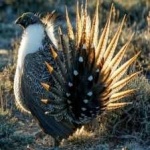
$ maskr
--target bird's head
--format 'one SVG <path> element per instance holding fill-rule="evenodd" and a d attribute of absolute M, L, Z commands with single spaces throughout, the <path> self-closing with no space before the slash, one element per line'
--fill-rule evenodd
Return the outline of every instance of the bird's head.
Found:
<path fill-rule="evenodd" d="M 26 28 L 30 25 L 38 23 L 41 23 L 40 18 L 38 16 L 31 12 L 26 12 L 28 13 L 24 13 L 18 18 L 17 19 L 15 22 L 15 23 L 20 25 L 24 28 Z"/>

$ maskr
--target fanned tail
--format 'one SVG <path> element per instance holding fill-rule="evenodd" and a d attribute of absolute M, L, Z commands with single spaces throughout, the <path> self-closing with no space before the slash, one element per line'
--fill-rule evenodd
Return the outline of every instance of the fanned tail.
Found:
<path fill-rule="evenodd" d="M 59 28 L 60 42 L 62 53 L 58 53 L 58 51 L 55 47 L 51 45 L 50 50 L 57 69 L 55 69 L 50 64 L 46 63 L 48 70 L 54 81 L 54 86 L 50 86 L 51 83 L 42 83 L 43 87 L 50 92 L 53 97 L 53 99 L 45 105 L 52 105 L 54 109 L 52 110 L 48 110 L 50 115 L 54 115 L 55 119 L 60 120 L 64 118 L 78 124 L 83 124 L 88 122 L 106 110 L 119 108 L 131 103 L 129 102 L 119 102 L 117 101 L 133 93 L 135 89 L 122 90 L 125 85 L 129 82 L 136 76 L 140 73 L 138 72 L 134 73 L 123 78 L 127 70 L 131 64 L 135 61 L 139 54 L 139 53 L 134 56 L 122 64 L 121 63 L 122 60 L 130 42 L 133 36 L 123 45 L 119 52 L 115 54 L 116 47 L 119 40 L 125 19 L 125 16 L 123 19 L 112 39 L 108 45 L 108 41 L 113 5 L 111 7 L 110 13 L 105 26 L 99 38 L 99 0 L 97 3 L 95 13 L 92 19 L 90 19 L 87 9 L 87 1 L 84 8 L 83 6 L 79 11 L 79 5 L 77 1 L 76 16 L 76 30 L 74 33 L 73 27 L 69 18 L 69 14 L 66 7 L 66 17 L 67 29 L 68 33 L 66 37 Z M 44 103 L 48 101 L 42 101 Z"/>

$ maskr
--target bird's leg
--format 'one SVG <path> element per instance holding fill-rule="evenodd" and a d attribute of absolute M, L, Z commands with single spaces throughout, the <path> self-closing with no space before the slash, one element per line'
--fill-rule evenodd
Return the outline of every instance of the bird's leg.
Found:
<path fill-rule="evenodd" d="M 59 147 L 60 143 L 60 140 L 56 139 L 54 139 L 54 145 L 55 147 Z"/>
<path fill-rule="evenodd" d="M 54 146 L 53 150 L 59 150 L 60 140 L 58 139 L 54 139 Z"/>

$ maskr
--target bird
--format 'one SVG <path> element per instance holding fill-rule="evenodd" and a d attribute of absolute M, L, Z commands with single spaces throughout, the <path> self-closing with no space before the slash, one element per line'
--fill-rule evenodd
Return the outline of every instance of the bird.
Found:
<path fill-rule="evenodd" d="M 57 20 L 57 14 L 53 12 L 42 18 L 35 14 L 30 12 L 25 13 L 16 20 L 16 24 L 19 24 L 23 27 L 24 31 L 19 49 L 16 71 L 14 81 L 14 92 L 16 104 L 22 111 L 32 114 L 36 118 L 44 132 L 52 136 L 55 140 L 55 146 L 59 146 L 61 140 L 70 136 L 80 127 L 91 122 L 91 121 L 105 112 L 123 107 L 133 103 L 131 102 L 122 102 L 121 99 L 135 92 L 135 89 L 124 89 L 127 83 L 128 83 L 139 74 L 139 71 L 129 74 L 126 73 L 128 69 L 136 60 L 140 52 L 139 52 L 126 61 L 122 61 L 134 34 L 133 34 L 117 53 L 116 49 L 126 17 L 123 17 L 122 21 L 118 26 L 117 30 L 111 39 L 109 39 L 112 12 L 114 6 L 112 5 L 105 25 L 100 35 L 99 22 L 99 0 L 97 2 L 94 14 L 92 18 L 88 13 L 87 2 L 79 8 L 79 2 L 77 2 L 76 11 L 76 24 L 74 28 L 72 25 L 67 8 L 65 17 L 66 23 L 67 33 L 63 33 L 61 26 L 57 27 L 58 35 L 56 38 L 55 20 Z"/>

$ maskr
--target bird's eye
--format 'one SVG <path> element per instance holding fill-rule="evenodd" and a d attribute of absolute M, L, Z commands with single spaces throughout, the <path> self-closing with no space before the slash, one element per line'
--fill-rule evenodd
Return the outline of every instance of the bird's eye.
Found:
<path fill-rule="evenodd" d="M 31 16 L 31 22 L 34 23 L 34 20 Z"/>

